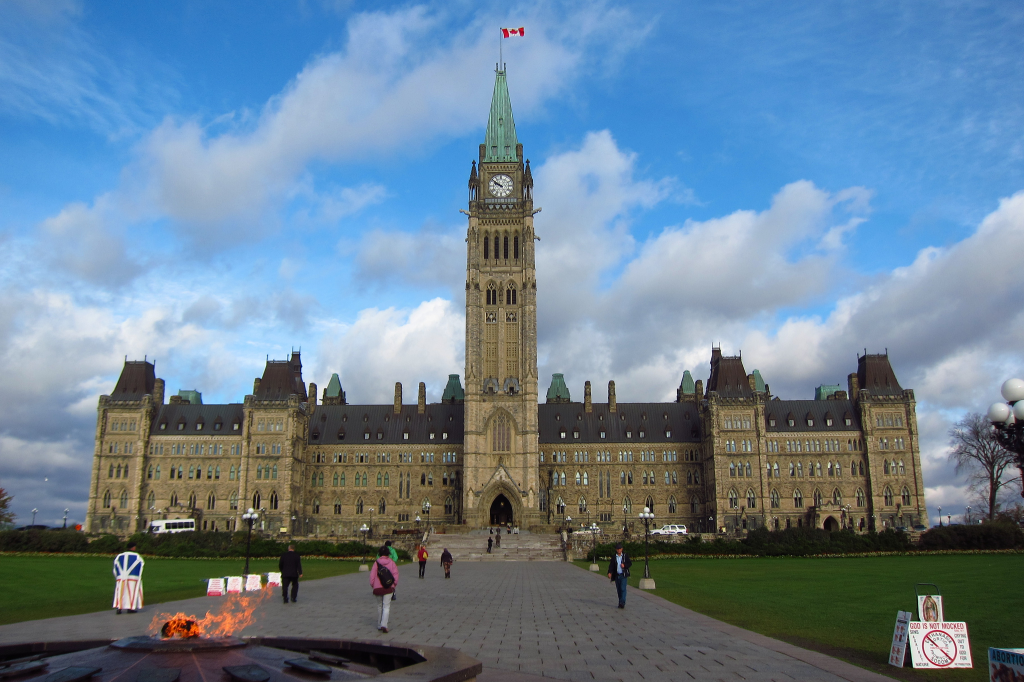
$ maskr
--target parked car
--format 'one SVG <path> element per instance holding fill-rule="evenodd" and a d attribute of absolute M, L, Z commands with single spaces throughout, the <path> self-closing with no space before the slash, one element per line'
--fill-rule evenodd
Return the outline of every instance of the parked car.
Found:
<path fill-rule="evenodd" d="M 669 524 L 657 529 L 651 531 L 651 535 L 686 535 L 688 532 L 686 526 L 681 524 L 678 525 L 674 524 Z"/>

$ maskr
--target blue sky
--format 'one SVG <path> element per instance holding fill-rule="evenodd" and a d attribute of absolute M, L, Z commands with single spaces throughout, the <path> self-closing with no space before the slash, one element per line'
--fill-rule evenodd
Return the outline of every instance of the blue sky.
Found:
<path fill-rule="evenodd" d="M 153 357 L 170 390 L 197 388 L 206 402 L 241 401 L 266 360 L 302 347 L 306 379 L 321 384 L 338 371 L 352 402 L 387 402 L 395 382 L 425 382 L 436 400 L 449 373 L 463 371 L 464 188 L 486 121 L 501 26 L 526 26 L 526 37 L 504 41 L 516 128 L 537 177 L 540 373 L 564 372 L 571 391 L 616 380 L 620 400 L 670 400 L 685 368 L 706 379 L 712 342 L 744 356 L 782 397 L 806 398 L 819 383 L 844 383 L 860 352 L 888 350 L 901 383 L 916 390 L 929 507 L 959 513 L 972 497 L 946 462 L 947 430 L 964 412 L 985 410 L 1005 376 L 1021 375 L 1024 212 L 1024 10 L 1011 3 L 587 3 L 520 3 L 500 12 L 472 3 L 252 3 L 241 13 L 236 3 L 0 2 L 0 370 L 0 485 L 11 491 L 22 520 L 37 506 L 41 523 L 84 516 L 97 398 L 112 389 L 124 358 Z"/>

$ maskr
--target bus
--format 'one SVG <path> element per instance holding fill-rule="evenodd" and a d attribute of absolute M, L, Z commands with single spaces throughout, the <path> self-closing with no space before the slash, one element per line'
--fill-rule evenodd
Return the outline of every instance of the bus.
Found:
<path fill-rule="evenodd" d="M 148 531 L 153 534 L 190 532 L 196 530 L 196 523 L 194 519 L 177 519 L 175 520 L 154 520 L 150 523 Z"/>

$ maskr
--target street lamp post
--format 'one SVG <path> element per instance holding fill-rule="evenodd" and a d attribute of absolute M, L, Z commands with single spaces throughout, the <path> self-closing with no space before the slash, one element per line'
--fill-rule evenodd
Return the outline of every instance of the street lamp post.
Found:
<path fill-rule="evenodd" d="M 600 527 L 594 521 L 590 526 L 593 541 L 592 542 L 594 553 L 592 563 L 589 568 L 590 571 L 595 572 L 599 572 L 600 568 L 597 562 L 597 558 L 596 549 L 597 545 L 596 540 L 596 535 Z"/>
<path fill-rule="evenodd" d="M 643 510 L 638 516 L 643 521 L 645 528 L 645 563 L 644 578 L 639 581 L 639 589 L 651 590 L 655 589 L 655 581 L 650 577 L 649 566 L 649 526 L 655 515 L 646 505 Z"/>
<path fill-rule="evenodd" d="M 422 508 L 423 512 L 427 515 L 427 532 L 429 537 L 430 529 L 429 516 L 431 507 L 431 503 L 427 500 L 423 502 Z"/>
<path fill-rule="evenodd" d="M 36 514 L 38 513 L 38 509 L 34 507 L 31 511 L 32 515 L 32 525 L 35 525 Z"/>
<path fill-rule="evenodd" d="M 971 521 L 970 516 L 971 507 L 969 504 L 966 508 L 966 516 L 965 521 L 967 525 L 970 525 Z"/>
<path fill-rule="evenodd" d="M 622 509 L 624 515 L 624 519 L 623 532 L 624 537 L 628 537 L 628 518 L 627 520 L 628 507 L 626 503 L 624 503 Z"/>
<path fill-rule="evenodd" d="M 374 508 L 369 506 L 368 510 L 370 517 L 368 535 L 372 535 L 373 518 Z M 365 546 L 365 541 L 364 544 Z"/>
<path fill-rule="evenodd" d="M 362 561 L 364 562 L 359 566 L 359 571 L 368 571 L 369 569 L 365 562 L 366 560 L 366 556 L 367 544 L 366 539 L 369 528 L 364 522 L 358 530 L 363 536 L 363 545 L 364 547 Z"/>
<path fill-rule="evenodd" d="M 69 508 L 65 508 L 63 516 L 63 528 L 66 529 L 67 527 L 67 517 L 69 513 Z"/>
<path fill-rule="evenodd" d="M 243 573 L 248 576 L 250 567 L 250 548 L 252 529 L 259 517 L 259 512 L 251 507 L 241 516 L 248 526 L 246 548 L 246 556 L 245 567 Z"/>
<path fill-rule="evenodd" d="M 938 505 L 938 509 L 939 523 L 940 527 L 943 525 L 941 521 L 942 513 L 942 507 Z"/>
<path fill-rule="evenodd" d="M 1014 453 L 1018 469 L 1024 478 L 1024 380 L 1017 378 L 1011 378 L 1004 382 L 1001 388 L 1001 393 L 1006 402 L 992 404 L 988 411 L 988 417 L 994 428 L 997 441 L 1006 449 Z M 1021 493 L 1024 497 L 1024 486 Z"/>

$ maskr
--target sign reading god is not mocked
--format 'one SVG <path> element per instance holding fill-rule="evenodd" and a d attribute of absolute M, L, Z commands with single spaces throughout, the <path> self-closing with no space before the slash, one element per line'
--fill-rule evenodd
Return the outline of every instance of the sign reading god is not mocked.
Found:
<path fill-rule="evenodd" d="M 946 669 L 951 668 L 973 668 L 966 622 L 910 622 L 908 630 L 908 634 L 914 668 Z"/>

